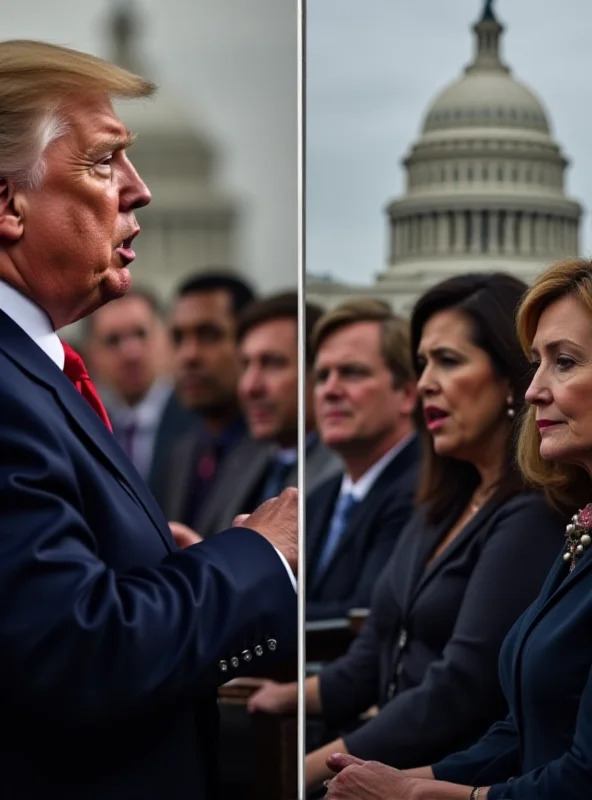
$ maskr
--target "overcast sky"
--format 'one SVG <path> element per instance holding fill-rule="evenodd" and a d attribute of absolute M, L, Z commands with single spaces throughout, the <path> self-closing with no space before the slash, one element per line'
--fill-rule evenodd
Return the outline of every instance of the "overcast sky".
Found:
<path fill-rule="evenodd" d="M 297 87 L 296 0 L 136 0 L 135 5 L 145 15 L 143 49 L 152 67 L 152 78 L 175 93 L 188 113 L 224 149 L 221 184 L 250 208 L 245 221 L 242 252 L 244 264 L 261 288 L 268 289 L 295 283 L 297 264 Z M 113 0 L 21 0 L 6 5 L 2 18 L 2 39 L 25 38 L 41 39 L 108 56 L 104 23 L 108 10 L 115 4 Z"/>
<path fill-rule="evenodd" d="M 309 0 L 307 10 L 307 268 L 315 274 L 331 273 L 335 277 L 352 283 L 368 283 L 385 267 L 387 231 L 384 209 L 388 201 L 403 192 L 403 171 L 399 162 L 418 135 L 423 115 L 434 96 L 461 73 L 473 54 L 473 35 L 469 28 L 479 17 L 484 3 L 480 0 Z M 592 108 L 590 31 L 592 27 L 592 3 L 570 0 L 496 0 L 496 14 L 506 26 L 501 52 L 515 75 L 538 95 L 549 114 L 554 136 L 572 162 L 567 174 L 567 192 L 592 210 Z M 581 244 L 584 255 L 592 251 L 592 230 L 589 213 L 583 217 Z"/>

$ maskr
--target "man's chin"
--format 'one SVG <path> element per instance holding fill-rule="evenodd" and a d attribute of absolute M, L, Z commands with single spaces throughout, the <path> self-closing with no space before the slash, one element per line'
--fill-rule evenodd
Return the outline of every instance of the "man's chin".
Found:
<path fill-rule="evenodd" d="M 126 267 L 120 267 L 115 270 L 112 269 L 105 277 L 100 286 L 102 298 L 102 304 L 121 297 L 131 288 L 132 282 L 132 276 L 130 270 Z"/>

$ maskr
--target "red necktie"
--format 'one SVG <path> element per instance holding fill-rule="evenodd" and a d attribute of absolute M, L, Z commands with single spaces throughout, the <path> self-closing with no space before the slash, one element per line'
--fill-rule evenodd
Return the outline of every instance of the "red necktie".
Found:
<path fill-rule="evenodd" d="M 94 385 L 89 376 L 81 356 L 66 343 L 62 341 L 65 356 L 64 373 L 69 379 L 82 396 L 94 410 L 111 432 L 113 429 L 105 408 Z"/>

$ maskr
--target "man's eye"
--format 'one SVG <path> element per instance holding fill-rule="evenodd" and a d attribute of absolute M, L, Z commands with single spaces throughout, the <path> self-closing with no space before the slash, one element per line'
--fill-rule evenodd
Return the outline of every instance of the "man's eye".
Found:
<path fill-rule="evenodd" d="M 95 164 L 95 166 L 100 167 L 110 167 L 113 159 L 113 154 L 110 154 L 104 157 Z"/>

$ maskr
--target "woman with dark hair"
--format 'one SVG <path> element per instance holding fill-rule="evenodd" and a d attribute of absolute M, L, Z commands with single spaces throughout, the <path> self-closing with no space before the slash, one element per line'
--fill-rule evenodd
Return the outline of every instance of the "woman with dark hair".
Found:
<path fill-rule="evenodd" d="M 307 756 L 307 784 L 312 787 L 331 774 L 324 761 L 336 750 L 406 768 L 430 763 L 470 743 L 506 711 L 497 675 L 498 650 L 508 630 L 538 592 L 562 541 L 563 525 L 538 494 L 527 491 L 514 464 L 514 429 L 523 405 L 529 367 L 514 333 L 514 313 L 527 286 L 504 274 L 453 277 L 430 290 L 417 302 L 410 324 L 420 400 L 416 423 L 424 445 L 424 465 L 416 513 L 402 532 L 392 556 L 376 586 L 370 615 L 361 633 L 345 655 L 305 682 L 307 711 L 320 714 L 335 731 L 351 731 Z M 296 686 L 266 683 L 250 707 L 271 712 L 295 707 Z M 376 703 L 380 712 L 357 729 L 351 730 L 352 719 Z"/>

